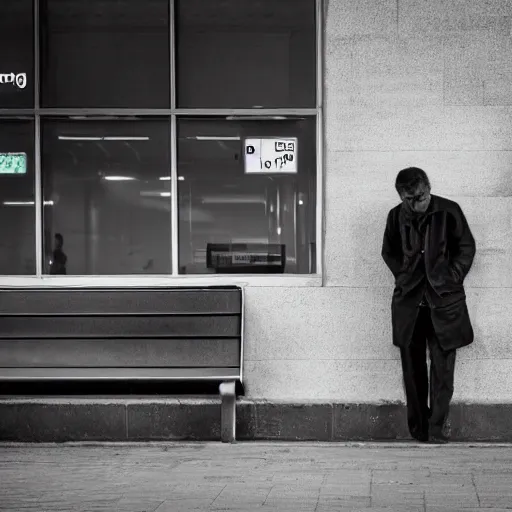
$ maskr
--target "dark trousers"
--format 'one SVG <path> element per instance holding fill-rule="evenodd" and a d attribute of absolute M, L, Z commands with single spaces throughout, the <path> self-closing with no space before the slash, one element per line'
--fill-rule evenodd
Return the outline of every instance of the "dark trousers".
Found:
<path fill-rule="evenodd" d="M 450 402 L 453 395 L 453 390 L 456 350 L 443 351 L 435 334 L 430 316 L 430 308 L 421 306 L 410 345 L 400 349 L 407 405 L 408 427 L 412 436 L 417 439 L 424 439 L 429 433 L 435 435 L 441 433 L 448 415 Z M 430 369 L 430 387 L 427 368 L 426 353 L 427 342 L 428 344 L 431 364 Z M 430 388 L 430 408 L 428 402 L 429 386 Z"/>

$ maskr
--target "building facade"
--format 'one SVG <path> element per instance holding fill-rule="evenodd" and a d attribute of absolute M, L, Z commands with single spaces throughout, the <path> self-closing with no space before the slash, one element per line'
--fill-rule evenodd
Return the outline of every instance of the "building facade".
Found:
<path fill-rule="evenodd" d="M 512 423 L 512 350 L 508 341 L 512 328 L 511 239 L 512 147 L 512 3 L 507 0 L 316 0 L 193 0 L 109 1 L 3 0 L 0 39 L 4 62 L 0 62 L 0 233 L 0 286 L 179 286 L 234 283 L 245 287 L 244 381 L 247 401 L 296 404 L 352 404 L 357 426 L 372 435 L 371 422 L 380 421 L 384 428 L 403 412 L 404 395 L 399 353 L 391 342 L 391 297 L 394 281 L 380 254 L 386 214 L 399 200 L 393 185 L 398 170 L 410 166 L 422 167 L 430 177 L 433 193 L 458 201 L 466 216 L 477 244 L 476 258 L 464 285 L 476 342 L 457 353 L 454 403 L 465 404 L 456 414 L 469 414 L 477 427 L 458 427 L 468 438 L 491 437 L 492 421 Z M 54 275 L 56 233 L 62 234 L 66 275 Z M 486 430 L 481 423 L 488 413 L 496 414 Z M 335 418 L 348 417 L 344 408 Z"/>

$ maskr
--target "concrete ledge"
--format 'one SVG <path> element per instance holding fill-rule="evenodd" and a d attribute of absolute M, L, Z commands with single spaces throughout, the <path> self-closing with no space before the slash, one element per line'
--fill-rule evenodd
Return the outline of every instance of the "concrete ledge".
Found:
<path fill-rule="evenodd" d="M 220 441 L 220 398 L 197 398 L 191 399 L 152 397 L 81 398 L 3 397 L 0 401 L 0 441 L 31 442 L 110 441 L 118 442 L 171 441 Z M 410 440 L 407 430 L 405 405 L 398 403 L 372 404 L 350 404 L 315 402 L 293 403 L 242 399 L 237 402 L 237 441 L 405 441 Z M 475 404 L 453 403 L 448 426 L 453 441 L 512 442 L 512 404 Z"/>

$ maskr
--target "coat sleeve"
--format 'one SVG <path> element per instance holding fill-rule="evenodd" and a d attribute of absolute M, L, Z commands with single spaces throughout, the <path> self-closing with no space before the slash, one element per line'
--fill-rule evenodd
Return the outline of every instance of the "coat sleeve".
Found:
<path fill-rule="evenodd" d="M 400 234 L 398 228 L 393 221 L 392 209 L 388 214 L 384 235 L 381 254 L 386 264 L 396 278 L 402 267 L 403 257 Z"/>
<path fill-rule="evenodd" d="M 462 282 L 466 276 L 472 265 L 476 250 L 476 246 L 475 241 L 463 212 L 458 204 L 453 219 L 452 228 L 450 231 L 451 263 L 460 276 Z"/>

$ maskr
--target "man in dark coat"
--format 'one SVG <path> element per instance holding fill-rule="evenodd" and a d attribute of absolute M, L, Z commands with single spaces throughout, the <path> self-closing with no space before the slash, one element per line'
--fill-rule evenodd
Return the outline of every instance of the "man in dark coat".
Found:
<path fill-rule="evenodd" d="M 430 182 L 425 172 L 418 168 L 412 167 L 399 171 L 394 185 L 403 203 L 391 209 L 388 215 L 383 241 L 382 257 L 396 279 L 392 300 L 392 320 L 393 342 L 400 350 L 407 405 L 408 425 L 411 435 L 419 441 L 448 442 L 443 430 L 448 414 L 453 388 L 456 349 L 471 344 L 474 336 L 468 312 L 463 282 L 471 267 L 476 250 L 475 242 L 463 212 L 457 203 L 445 198 L 431 194 Z M 426 359 L 426 349 L 427 341 L 430 355 L 430 408 L 428 404 L 429 386 Z"/>

